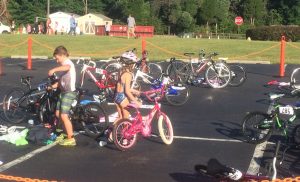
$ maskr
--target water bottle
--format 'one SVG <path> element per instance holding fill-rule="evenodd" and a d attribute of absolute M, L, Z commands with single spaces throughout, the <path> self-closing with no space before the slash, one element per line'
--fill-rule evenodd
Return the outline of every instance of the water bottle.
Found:
<path fill-rule="evenodd" d="M 55 141 L 57 137 L 57 135 L 53 133 L 52 132 L 49 138 L 51 141 Z"/>
<path fill-rule="evenodd" d="M 99 146 L 101 147 L 103 147 L 108 144 L 107 143 L 106 141 L 101 141 L 103 140 L 99 141 Z"/>
<path fill-rule="evenodd" d="M 34 120 L 33 119 L 29 119 L 28 122 L 29 125 L 34 125 Z"/>

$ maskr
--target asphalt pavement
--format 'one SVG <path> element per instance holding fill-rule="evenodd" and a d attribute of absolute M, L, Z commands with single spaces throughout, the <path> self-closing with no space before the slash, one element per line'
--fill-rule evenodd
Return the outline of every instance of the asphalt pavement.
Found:
<path fill-rule="evenodd" d="M 237 87 L 228 87 L 221 89 L 212 89 L 205 85 L 197 87 L 190 87 L 191 91 L 190 100 L 184 105 L 180 107 L 163 104 L 162 109 L 170 118 L 173 125 L 175 138 L 173 143 L 169 146 L 164 145 L 159 137 L 146 138 L 140 137 L 135 147 L 125 152 L 118 151 L 112 143 L 100 148 L 98 142 L 82 134 L 76 135 L 77 147 L 68 148 L 56 145 L 50 146 L 37 146 L 30 144 L 26 146 L 18 147 L 0 140 L 0 159 L 4 164 L 0 166 L 0 174 L 36 179 L 43 179 L 61 181 L 104 181 L 145 182 L 149 181 L 166 182 L 171 181 L 180 182 L 213 181 L 205 176 L 196 174 L 193 169 L 195 164 L 205 164 L 211 158 L 215 158 L 227 165 L 247 172 L 253 160 L 258 164 L 260 171 L 264 171 L 271 158 L 274 149 L 273 138 L 264 151 L 259 153 L 263 155 L 258 158 L 253 158 L 256 149 L 255 145 L 242 142 L 241 127 L 242 120 L 247 112 L 257 110 L 266 111 L 268 106 L 266 93 L 277 90 L 275 88 L 263 86 L 270 80 L 279 80 L 288 81 L 288 76 L 283 78 L 276 77 L 279 73 L 279 65 L 250 64 L 243 64 L 247 71 L 247 79 L 244 85 Z M 33 60 L 33 70 L 26 70 L 26 60 L 21 60 L 4 59 L 4 76 L 0 76 L 0 102 L 8 90 L 20 85 L 20 75 L 34 75 L 33 84 L 36 84 L 48 76 L 46 71 L 57 65 L 54 61 Z M 287 160 L 283 163 L 281 171 L 284 177 L 284 171 L 288 171 L 296 175 L 300 176 L 300 159 L 299 151 L 288 152 Z M 298 65 L 288 65 L 286 69 L 286 75 L 290 75 L 291 71 Z M 95 85 L 88 83 L 84 86 L 90 89 L 92 93 L 96 91 Z M 0 111 L 0 124 L 9 124 L 4 120 L 2 111 Z M 110 114 L 116 112 L 112 105 L 109 109 Z M 156 123 L 153 123 L 154 132 L 156 132 Z M 286 102 L 294 102 L 298 99 L 293 99 Z"/>

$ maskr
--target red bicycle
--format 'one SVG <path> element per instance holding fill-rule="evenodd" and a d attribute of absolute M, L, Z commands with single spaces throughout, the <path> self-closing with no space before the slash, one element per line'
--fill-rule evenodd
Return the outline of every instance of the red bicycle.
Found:
<path fill-rule="evenodd" d="M 77 60 L 77 64 L 81 64 L 82 61 L 82 63 L 80 87 L 82 87 L 84 83 L 86 73 L 90 77 L 99 89 L 100 90 L 100 94 L 96 96 L 94 96 L 94 99 L 100 102 L 104 102 L 107 98 L 112 99 L 113 99 L 115 86 L 118 80 L 118 72 L 108 72 L 104 69 L 96 68 L 96 64 L 94 61 L 82 59 Z M 99 74 L 98 78 L 92 73 Z"/>
<path fill-rule="evenodd" d="M 151 135 L 152 128 L 151 124 L 155 115 L 158 120 L 158 129 L 160 136 L 162 140 L 165 144 L 170 145 L 173 141 L 173 136 L 174 136 L 172 124 L 168 116 L 163 112 L 161 110 L 160 104 L 157 103 L 158 97 L 154 98 L 155 104 L 154 106 L 148 115 L 143 117 L 140 112 L 137 105 L 133 104 L 129 104 L 128 108 L 135 108 L 136 116 L 131 119 L 122 119 L 118 120 L 114 126 L 113 131 L 113 139 L 114 143 L 119 150 L 123 151 L 127 150 L 131 148 L 136 144 L 137 140 L 137 134 L 140 133 L 145 137 L 150 137 Z M 153 92 L 142 92 L 149 98 L 149 94 Z"/>

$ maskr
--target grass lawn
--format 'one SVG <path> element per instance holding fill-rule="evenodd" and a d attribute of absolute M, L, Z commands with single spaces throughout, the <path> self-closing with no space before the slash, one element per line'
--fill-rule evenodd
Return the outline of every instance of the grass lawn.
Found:
<path fill-rule="evenodd" d="M 268 41 L 257 41 L 218 39 L 185 39 L 174 37 L 160 36 L 156 36 L 153 38 L 147 38 L 146 48 L 149 52 L 149 60 L 165 60 L 172 57 L 182 58 L 183 52 L 197 52 L 201 49 L 203 49 L 207 52 L 218 52 L 220 57 L 227 57 L 231 60 L 269 61 L 272 63 L 279 63 L 280 51 L 280 42 Z M 125 37 L 111 37 L 89 36 L 75 36 L 59 35 L 55 36 L 39 35 L 32 35 L 33 43 L 33 56 L 47 56 L 51 57 L 55 46 L 62 45 L 66 46 L 69 51 L 71 56 L 89 56 L 89 57 L 105 59 L 110 57 L 119 55 L 126 50 L 134 48 L 138 48 L 138 54 L 141 55 L 141 51 L 142 39 L 128 39 Z M 0 57 L 9 57 L 13 55 L 27 55 L 27 43 L 28 35 L 0 35 Z M 300 54 L 300 43 L 288 43 L 286 49 L 286 63 L 300 63 L 298 58 Z"/>

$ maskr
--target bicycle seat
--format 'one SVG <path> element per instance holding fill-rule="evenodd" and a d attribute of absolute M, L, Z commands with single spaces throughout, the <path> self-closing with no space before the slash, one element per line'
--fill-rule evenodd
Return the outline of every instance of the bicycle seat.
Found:
<path fill-rule="evenodd" d="M 195 55 L 195 53 L 184 53 L 185 56 L 190 56 Z"/>
<path fill-rule="evenodd" d="M 270 99 L 273 100 L 279 99 L 280 98 L 284 96 L 286 94 L 278 94 L 274 93 L 270 93 L 268 94 Z"/>

